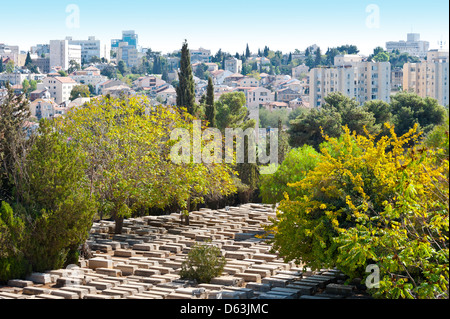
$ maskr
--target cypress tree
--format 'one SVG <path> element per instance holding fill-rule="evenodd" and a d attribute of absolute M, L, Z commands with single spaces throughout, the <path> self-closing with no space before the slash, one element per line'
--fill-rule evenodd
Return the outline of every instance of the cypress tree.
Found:
<path fill-rule="evenodd" d="M 0 72 L 1 74 L 4 70 L 3 62 L 3 58 L 1 56 L 0 59 Z"/>
<path fill-rule="evenodd" d="M 179 79 L 179 84 L 176 90 L 177 94 L 177 107 L 185 107 L 191 115 L 195 115 L 197 111 L 197 107 L 195 104 L 195 86 L 194 82 L 190 57 L 190 52 L 188 48 L 187 39 L 183 44 L 181 52 L 180 69 L 178 73 Z"/>
<path fill-rule="evenodd" d="M 245 56 L 247 57 L 245 58 L 249 58 L 251 55 L 251 54 L 248 44 L 247 44 Z"/>
<path fill-rule="evenodd" d="M 205 111 L 206 119 L 209 123 L 210 128 L 211 127 L 215 127 L 216 125 L 215 118 L 216 114 L 216 110 L 214 102 L 214 89 L 213 82 L 211 77 L 209 77 L 208 82 L 207 92 L 206 99 L 206 104 Z"/>

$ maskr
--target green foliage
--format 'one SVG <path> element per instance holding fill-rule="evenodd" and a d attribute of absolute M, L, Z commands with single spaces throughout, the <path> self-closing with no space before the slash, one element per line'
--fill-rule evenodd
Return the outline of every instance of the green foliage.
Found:
<path fill-rule="evenodd" d="M 448 158 L 442 158 L 443 149 L 410 148 L 405 153 L 405 145 L 420 138 L 416 126 L 401 138 L 396 135 L 393 128 L 388 125 L 390 134 L 376 141 L 376 137 L 351 134 L 347 128 L 341 140 L 330 139 L 327 147 L 322 148 L 318 164 L 299 182 L 291 184 L 302 196 L 282 201 L 276 218 L 268 229 L 274 233 L 274 247 L 287 260 L 294 260 L 314 269 L 336 267 L 343 271 L 352 278 L 365 278 L 366 265 L 377 264 L 381 270 L 380 289 L 369 290 L 376 298 L 448 298 L 448 261 L 449 257 L 448 198 Z"/>
<path fill-rule="evenodd" d="M 204 243 L 202 244 L 197 244 L 190 250 L 186 260 L 182 263 L 182 267 L 179 275 L 183 278 L 195 280 L 199 283 L 210 283 L 211 279 L 220 275 L 222 272 L 226 264 L 226 259 L 222 256 L 219 248 L 209 243 Z"/>
<path fill-rule="evenodd" d="M 195 103 L 195 84 L 193 79 L 193 75 L 190 57 L 190 52 L 188 46 L 187 41 L 185 41 L 182 46 L 181 55 L 179 77 L 179 84 L 176 88 L 177 96 L 177 106 L 186 108 L 191 115 L 197 115 L 198 107 Z"/>
<path fill-rule="evenodd" d="M 428 97 L 423 98 L 414 93 L 401 92 L 392 96 L 390 106 L 391 104 L 391 110 L 393 117 L 393 123 L 395 126 L 395 131 L 397 135 L 402 135 L 408 132 L 416 124 L 418 124 L 420 129 L 426 134 L 430 132 L 434 127 L 436 125 L 441 125 L 445 117 L 445 108 L 439 105 L 437 100 Z"/>
<path fill-rule="evenodd" d="M 214 101 L 214 86 L 211 77 L 209 77 L 208 82 L 207 92 L 205 104 L 205 115 L 210 127 L 215 127 L 216 125 L 216 112 L 217 114 L 216 107 Z"/>
<path fill-rule="evenodd" d="M 318 162 L 319 158 L 319 154 L 312 146 L 305 145 L 304 147 L 292 149 L 288 154 L 285 159 L 274 174 L 261 175 L 261 187 L 260 185 L 261 196 L 264 203 L 273 204 L 279 203 L 287 196 L 292 199 L 297 198 L 303 194 L 296 189 L 288 186 L 288 184 L 298 182 L 302 180 L 310 170 L 314 169 Z"/>
<path fill-rule="evenodd" d="M 234 92 L 232 93 L 227 93 L 222 95 L 216 103 L 217 114 L 216 117 L 217 128 L 224 132 L 226 128 L 235 128 L 240 126 L 249 112 L 245 106 L 246 102 L 245 94 L 242 92 Z"/>
<path fill-rule="evenodd" d="M 70 95 L 70 100 L 72 101 L 80 97 L 90 97 L 91 92 L 90 91 L 89 86 L 85 85 L 77 85 L 73 87 L 73 88 Z"/>
<path fill-rule="evenodd" d="M 281 120 L 283 125 L 287 125 L 289 120 L 289 113 L 288 111 L 283 109 L 277 110 L 273 110 L 271 111 L 263 107 L 264 108 L 260 108 L 259 116 L 260 120 L 260 127 L 263 128 L 274 128 L 278 127 L 278 121 Z"/>

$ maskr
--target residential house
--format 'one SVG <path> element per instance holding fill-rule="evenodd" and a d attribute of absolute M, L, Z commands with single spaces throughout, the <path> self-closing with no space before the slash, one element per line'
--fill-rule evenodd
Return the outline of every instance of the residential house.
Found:
<path fill-rule="evenodd" d="M 298 66 L 293 68 L 292 71 L 292 78 L 300 78 L 305 75 L 308 75 L 309 71 L 309 67 L 304 64 Z"/>
<path fill-rule="evenodd" d="M 109 88 L 117 86 L 123 85 L 125 84 L 121 81 L 116 79 L 110 79 L 112 80 L 107 80 L 103 82 L 98 83 L 96 86 L 96 94 L 99 95 L 104 95 L 103 92 L 105 90 Z"/>
<path fill-rule="evenodd" d="M 78 83 L 69 77 L 62 77 L 46 77 L 42 83 L 38 83 L 37 89 L 43 89 L 47 88 L 51 95 L 51 96 L 57 104 L 61 104 L 62 102 L 70 100 L 71 91 Z"/>
<path fill-rule="evenodd" d="M 235 73 L 241 73 L 242 71 L 242 62 L 241 60 L 234 57 L 230 57 L 225 60 L 224 70 L 229 71 L 234 74 Z"/>
<path fill-rule="evenodd" d="M 299 91 L 295 91 L 289 88 L 283 88 L 285 89 L 278 90 L 277 93 L 277 101 L 279 102 L 283 102 L 288 103 L 291 101 L 302 97 L 302 95 Z"/>

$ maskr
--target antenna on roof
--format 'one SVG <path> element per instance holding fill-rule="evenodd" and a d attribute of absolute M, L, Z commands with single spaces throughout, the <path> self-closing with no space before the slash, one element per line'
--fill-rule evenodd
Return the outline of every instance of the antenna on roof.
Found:
<path fill-rule="evenodd" d="M 447 42 L 443 41 L 443 37 L 441 35 L 441 39 L 442 40 L 438 41 L 439 49 L 440 49 L 442 50 L 446 44 L 446 43 Z"/>

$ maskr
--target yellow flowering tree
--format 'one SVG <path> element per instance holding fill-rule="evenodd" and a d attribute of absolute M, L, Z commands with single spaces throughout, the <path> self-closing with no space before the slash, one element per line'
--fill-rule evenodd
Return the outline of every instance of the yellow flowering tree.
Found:
<path fill-rule="evenodd" d="M 116 234 L 121 232 L 123 220 L 135 214 L 145 214 L 149 208 L 164 208 L 175 203 L 184 210 L 189 209 L 189 202 L 201 202 L 206 195 L 212 191 L 228 194 L 234 191 L 230 169 L 224 164 L 187 163 L 175 164 L 169 156 L 174 142 L 170 140 L 171 131 L 177 128 L 184 128 L 192 133 L 193 119 L 185 110 L 162 106 L 152 106 L 146 97 L 115 98 L 99 98 L 71 112 L 59 122 L 59 126 L 86 155 L 87 167 L 86 171 L 91 187 L 91 193 L 99 203 L 100 216 L 104 213 L 112 217 L 116 223 Z"/>
<path fill-rule="evenodd" d="M 428 149 L 423 146 L 405 150 L 406 145 L 419 139 L 420 134 L 416 127 L 401 137 L 396 136 L 393 128 L 386 124 L 390 134 L 377 139 L 366 131 L 366 136 L 351 134 L 347 127 L 341 140 L 327 138 L 329 147 L 321 149 L 321 157 L 315 169 L 311 170 L 306 177 L 299 182 L 289 185 L 302 191 L 302 197 L 284 199 L 280 205 L 277 217 L 268 229 L 274 233 L 273 246 L 288 260 L 295 260 L 316 269 L 327 267 L 337 267 L 353 278 L 364 278 L 367 265 L 376 264 L 380 270 L 379 286 L 370 290 L 376 297 L 393 298 L 435 298 L 448 297 L 448 157 L 443 159 L 436 155 L 446 153 L 441 149 Z"/>

